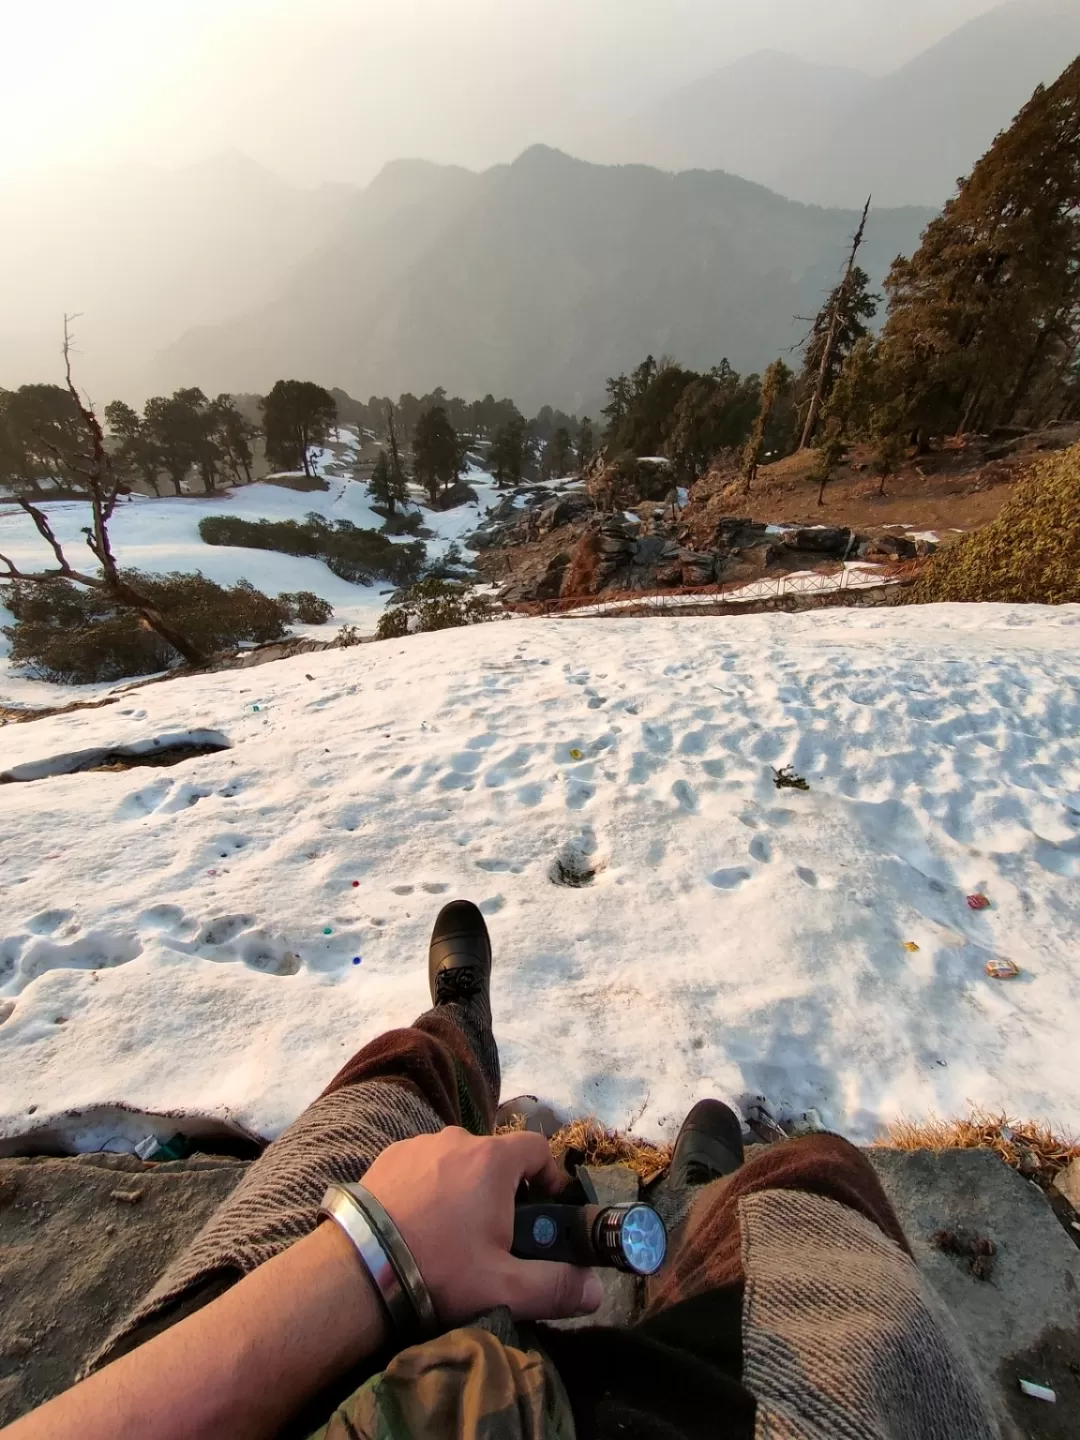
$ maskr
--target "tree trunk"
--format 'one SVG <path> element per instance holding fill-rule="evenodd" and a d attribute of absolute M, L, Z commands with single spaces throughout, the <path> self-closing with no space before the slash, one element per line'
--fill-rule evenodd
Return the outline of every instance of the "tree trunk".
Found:
<path fill-rule="evenodd" d="M 824 392 L 836 345 L 840 324 L 842 302 L 846 296 L 859 249 L 863 241 L 868 214 L 872 197 L 869 197 L 864 208 L 861 221 L 854 239 L 843 281 L 838 291 L 830 320 L 817 381 L 799 446 L 799 451 L 806 449 L 812 439 L 824 400 Z"/>
<path fill-rule="evenodd" d="M 1003 423 L 1011 424 L 1028 387 L 1034 370 L 1052 333 L 1052 327 L 1045 327 L 1040 332 L 1016 384 L 1007 403 L 1008 412 Z"/>
<path fill-rule="evenodd" d="M 204 668 L 208 662 L 206 656 L 191 642 L 165 619 L 153 602 L 115 575 L 107 581 L 106 590 L 117 602 L 137 611 L 141 615 L 147 626 L 174 648 L 188 663 L 197 668 Z"/>

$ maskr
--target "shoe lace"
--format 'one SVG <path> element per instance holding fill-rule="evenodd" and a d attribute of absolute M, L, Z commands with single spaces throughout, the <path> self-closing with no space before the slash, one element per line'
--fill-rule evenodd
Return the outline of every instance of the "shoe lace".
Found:
<path fill-rule="evenodd" d="M 464 966 L 447 968 L 439 972 L 436 979 L 435 996 L 436 1005 L 468 1000 L 480 992 L 484 986 L 481 973 L 476 967 Z"/>

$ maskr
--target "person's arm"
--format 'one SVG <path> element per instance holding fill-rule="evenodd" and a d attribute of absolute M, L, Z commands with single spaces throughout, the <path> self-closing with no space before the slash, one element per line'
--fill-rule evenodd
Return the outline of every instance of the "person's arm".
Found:
<path fill-rule="evenodd" d="M 253 1440 L 276 1434 L 303 1404 L 390 1339 L 383 1304 L 349 1240 L 333 1222 L 324 1222 L 317 1230 L 251 1273 L 218 1299 L 1 1432 L 1 1440 L 51 1440 L 70 1434 L 86 1440 L 193 1440 L 193 1436 Z M 591 1271 L 545 1262 L 520 1261 L 511 1256 L 514 1196 L 521 1178 L 529 1178 L 551 1191 L 558 1190 L 560 1176 L 543 1137 L 524 1133 L 483 1139 L 450 1129 L 389 1147 L 366 1172 L 363 1182 L 396 1222 L 431 1293 L 439 1320 L 449 1327 L 497 1305 L 508 1305 L 517 1318 L 558 1318 L 596 1309 L 601 1297 L 599 1280 Z"/>

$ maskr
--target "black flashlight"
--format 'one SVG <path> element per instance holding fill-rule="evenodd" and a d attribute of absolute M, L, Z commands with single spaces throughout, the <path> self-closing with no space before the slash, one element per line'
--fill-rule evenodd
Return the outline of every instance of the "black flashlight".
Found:
<path fill-rule="evenodd" d="M 659 1270 L 666 1256 L 667 1236 L 663 1220 L 652 1206 L 640 1202 L 603 1206 L 539 1202 L 516 1206 L 512 1254 L 518 1258 L 551 1260 L 583 1266 L 616 1268 L 630 1274 L 648 1276 Z"/>

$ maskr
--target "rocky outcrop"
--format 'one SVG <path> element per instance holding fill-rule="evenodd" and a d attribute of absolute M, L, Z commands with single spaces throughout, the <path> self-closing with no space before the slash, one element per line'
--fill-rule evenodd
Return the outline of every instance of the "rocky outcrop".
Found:
<path fill-rule="evenodd" d="M 436 501 L 433 508 L 439 511 L 447 511 L 468 503 L 477 503 L 479 499 L 476 491 L 464 481 L 459 480 L 441 492 Z"/>
<path fill-rule="evenodd" d="M 860 549 L 860 555 L 873 558 L 903 560 L 914 559 L 919 553 L 918 543 L 903 536 L 896 536 L 889 534 L 882 534 L 867 541 Z M 924 553 L 930 553 L 927 542 L 923 542 Z"/>
<path fill-rule="evenodd" d="M 784 543 L 791 549 L 837 559 L 849 558 L 854 555 L 863 537 L 856 536 L 849 528 L 820 526 L 801 528 L 785 532 L 783 536 Z"/>
<path fill-rule="evenodd" d="M 484 551 L 531 543 L 556 530 L 579 522 L 596 511 L 595 501 L 585 490 L 577 488 L 553 497 L 548 489 L 542 487 L 518 488 L 503 498 L 496 506 L 490 509 L 482 525 L 465 540 L 466 546 L 475 551 Z"/>
<path fill-rule="evenodd" d="M 644 462 L 622 460 L 594 466 L 585 486 L 553 495 L 543 487 L 522 488 L 502 499 L 467 543 L 476 551 L 506 551 L 483 562 L 480 568 L 503 583 L 499 598 L 511 605 L 606 593 L 699 589 L 816 568 L 862 557 L 884 561 L 907 560 L 932 548 L 929 544 L 889 534 L 871 537 L 837 526 L 776 527 L 739 516 L 721 516 L 711 524 L 705 546 L 702 529 L 680 520 L 678 507 L 640 502 L 640 521 L 628 508 L 630 492 L 618 489 Z M 666 472 L 665 500 L 671 497 L 670 472 Z M 659 463 L 644 468 L 658 474 L 667 468 Z M 613 514 L 609 507 L 613 499 L 620 503 Z M 609 508 L 601 512 L 601 498 Z"/>
<path fill-rule="evenodd" d="M 594 466 L 586 481 L 587 488 L 601 510 L 616 511 L 633 507 L 645 501 L 663 501 L 669 498 L 675 485 L 674 472 L 670 462 L 660 457 L 640 459 L 630 456 L 620 456 Z"/>

